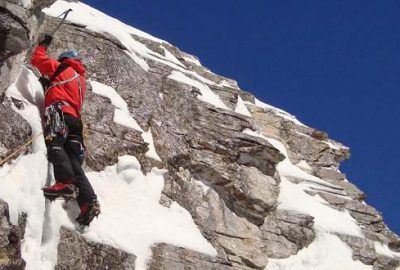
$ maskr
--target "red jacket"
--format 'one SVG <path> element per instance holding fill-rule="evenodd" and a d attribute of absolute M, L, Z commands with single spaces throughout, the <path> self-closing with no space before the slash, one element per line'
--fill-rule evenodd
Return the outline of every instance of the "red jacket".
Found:
<path fill-rule="evenodd" d="M 58 101 L 62 101 L 66 102 L 71 106 L 65 105 L 62 106 L 63 112 L 70 114 L 76 118 L 80 118 L 83 101 L 85 94 L 85 69 L 79 59 L 66 59 L 62 62 L 68 64 L 69 67 L 59 74 L 54 80 L 52 84 L 56 84 L 58 82 L 67 80 L 72 78 L 79 73 L 79 77 L 67 83 L 52 87 L 49 88 L 45 93 L 45 98 L 44 102 L 46 107 Z M 45 46 L 37 46 L 32 55 L 31 62 L 40 72 L 44 76 L 51 78 L 57 68 L 61 63 L 58 61 L 47 56 Z M 81 90 L 80 92 L 79 88 L 78 78 L 80 80 Z"/>

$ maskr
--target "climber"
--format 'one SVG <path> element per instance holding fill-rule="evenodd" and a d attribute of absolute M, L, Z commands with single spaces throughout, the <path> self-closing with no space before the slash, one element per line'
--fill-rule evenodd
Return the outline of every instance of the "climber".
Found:
<path fill-rule="evenodd" d="M 80 225 L 88 226 L 94 218 L 100 214 L 100 208 L 96 195 L 81 166 L 82 166 L 84 159 L 83 126 L 81 118 L 81 113 L 85 91 L 85 69 L 77 52 L 73 50 L 62 53 L 57 60 L 47 57 L 46 50 L 51 43 L 53 39 L 51 35 L 44 35 L 35 49 L 31 58 L 31 62 L 40 72 L 42 76 L 39 80 L 44 88 L 45 117 L 44 132 L 49 162 L 53 164 L 55 178 L 56 182 L 54 185 L 43 188 L 44 196 L 51 201 L 58 198 L 71 199 L 76 199 L 81 211 L 76 220 Z"/>

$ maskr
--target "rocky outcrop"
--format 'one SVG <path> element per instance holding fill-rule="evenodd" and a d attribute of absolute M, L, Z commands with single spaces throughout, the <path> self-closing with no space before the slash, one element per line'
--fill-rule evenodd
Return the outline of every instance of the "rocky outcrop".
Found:
<path fill-rule="evenodd" d="M 97 243 L 84 239 L 79 233 L 61 227 L 60 234 L 60 239 L 58 247 L 58 255 L 57 264 L 54 269 L 59 270 L 84 269 L 92 270 L 99 269 L 122 269 L 131 270 L 135 269 L 135 264 L 136 256 L 104 244 Z"/>
<path fill-rule="evenodd" d="M 10 100 L 4 96 L 6 89 L 15 81 L 26 56 L 37 36 L 37 31 L 39 24 L 43 17 L 40 11 L 40 9 L 53 3 L 56 0 L 38 0 L 30 2 L 18 0 L 14 1 L 8 0 L 2 0 L 0 3 L 0 111 L 2 116 L 0 124 L 0 158 L 2 158 L 11 152 L 17 147 L 25 143 L 31 132 L 30 127 L 25 120 L 12 110 Z"/>
<path fill-rule="evenodd" d="M 25 216 L 22 215 L 19 219 L 19 224 L 16 226 L 11 224 L 9 218 L 9 210 L 8 205 L 4 201 L 0 200 L 0 270 L 19 269 L 25 269 L 25 263 L 21 256 L 21 242 L 24 234 L 25 226 Z"/>
<path fill-rule="evenodd" d="M 22 144 L 27 141 L 29 137 L 31 132 L 31 128 L 27 122 L 18 114 L 12 109 L 12 102 L 8 99 L 4 99 L 0 107 L 0 114 L 2 117 L 0 132 L 0 159 L 2 159 L 8 155 Z"/>
<path fill-rule="evenodd" d="M 151 260 L 148 264 L 148 270 L 168 270 L 172 269 L 179 270 L 189 269 L 198 270 L 207 270 L 212 269 L 225 270 L 232 269 L 230 264 L 227 264 L 227 262 L 219 258 L 209 256 L 190 250 L 165 244 L 158 244 L 152 248 L 153 255 Z"/>
<path fill-rule="evenodd" d="M 267 243 L 271 243 L 267 247 L 267 253 L 269 258 L 285 258 L 295 254 L 301 249 L 308 246 L 315 238 L 315 234 L 313 230 L 313 217 L 292 211 L 287 211 L 279 210 L 267 217 L 261 228 L 263 237 Z"/>
<path fill-rule="evenodd" d="M 346 235 L 342 235 L 338 236 L 353 250 L 353 260 L 359 260 L 365 264 L 373 266 L 373 270 L 396 270 L 400 265 L 400 257 L 395 257 L 381 254 L 377 253 L 374 242 L 369 239 L 362 238 Z"/>

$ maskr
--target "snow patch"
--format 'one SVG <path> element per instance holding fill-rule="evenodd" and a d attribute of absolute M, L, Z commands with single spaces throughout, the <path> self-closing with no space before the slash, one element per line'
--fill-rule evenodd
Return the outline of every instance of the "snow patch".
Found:
<path fill-rule="evenodd" d="M 352 250 L 336 236 L 328 233 L 318 233 L 315 240 L 307 247 L 300 250 L 297 254 L 284 259 L 269 259 L 268 265 L 266 266 L 265 270 L 313 270 L 317 269 L 326 270 L 349 269 L 356 270 L 372 270 L 372 266 L 365 265 L 359 261 L 354 261 L 352 258 Z"/>
<path fill-rule="evenodd" d="M 176 65 L 180 66 L 184 67 L 182 63 L 167 49 L 163 46 L 161 46 L 163 49 L 165 54 L 165 58 L 173 63 L 178 64 Z"/>
<path fill-rule="evenodd" d="M 116 92 L 114 88 L 95 81 L 90 81 L 92 87 L 92 91 L 97 94 L 101 95 L 110 99 L 111 103 L 116 107 L 114 111 L 113 121 L 116 123 L 142 132 L 141 136 L 145 142 L 149 144 L 149 149 L 146 153 L 146 157 L 152 158 L 156 160 L 161 161 L 161 159 L 157 153 L 155 148 L 152 134 L 150 129 L 146 132 L 142 129 L 134 118 L 130 114 L 127 103 L 123 100 L 121 96 Z"/>
<path fill-rule="evenodd" d="M 89 81 L 90 85 L 91 83 L 93 93 L 100 95 L 109 99 L 110 100 L 112 105 L 122 110 L 123 110 L 127 111 L 128 109 L 127 103 L 125 101 L 117 92 L 114 88 L 101 83 L 96 81 Z"/>
<path fill-rule="evenodd" d="M 121 156 L 116 165 L 108 167 L 103 172 L 91 172 L 87 174 L 97 193 L 102 209 L 102 213 L 99 218 L 93 222 L 88 232 L 83 235 L 92 240 L 108 244 L 134 254 L 138 257 L 136 263 L 136 269 L 145 269 L 146 263 L 151 256 L 151 246 L 157 243 L 166 243 L 191 249 L 214 256 L 217 254 L 214 248 L 203 237 L 187 211 L 174 202 L 169 208 L 161 206 L 159 202 L 164 184 L 163 175 L 166 171 L 155 168 L 145 176 L 140 169 L 139 163 L 134 156 Z M 118 229 L 109 229 L 115 228 L 116 220 L 118 224 Z"/>
<path fill-rule="evenodd" d="M 240 95 L 238 95 L 237 106 L 236 104 L 235 112 L 236 112 L 249 117 L 252 117 L 251 113 L 249 111 L 243 101 L 243 100 Z"/>
<path fill-rule="evenodd" d="M 238 88 L 237 85 L 234 85 L 225 80 L 223 80 L 217 85 L 221 87 L 237 88 Z"/>
<path fill-rule="evenodd" d="M 152 158 L 161 162 L 162 161 L 158 154 L 157 154 L 154 143 L 152 133 L 150 127 L 149 130 L 146 132 L 142 133 L 142 136 L 145 142 L 148 143 L 149 150 L 146 152 L 146 156 L 150 158 Z"/>
<path fill-rule="evenodd" d="M 115 107 L 114 112 L 113 121 L 118 124 L 137 130 L 141 132 L 145 132 L 143 130 L 136 121 L 130 114 L 127 103 L 123 99 L 116 91 L 115 89 L 111 87 L 96 81 L 89 81 L 92 87 L 93 93 L 103 96 L 107 98 L 111 101 L 111 104 Z"/>
<path fill-rule="evenodd" d="M 206 85 L 185 75 L 182 72 L 174 70 L 168 77 L 170 79 L 189 85 L 194 87 L 200 90 L 201 94 L 202 95 L 198 95 L 198 99 L 199 99 L 210 104 L 223 109 L 230 110 L 223 102 L 218 95 L 217 95 Z"/>
<path fill-rule="evenodd" d="M 30 8 L 32 5 L 32 1 L 30 0 L 22 0 L 22 4 L 24 8 Z"/>
<path fill-rule="evenodd" d="M 391 258 L 396 258 L 400 259 L 400 253 L 396 252 L 393 252 L 393 251 L 389 249 L 388 245 L 380 243 L 380 242 L 375 241 L 374 244 L 375 249 L 377 253 L 377 254 L 385 256 Z"/>
<path fill-rule="evenodd" d="M 304 160 L 302 160 L 296 164 L 296 166 L 302 169 L 306 172 L 310 174 L 311 174 L 312 170 L 311 166 Z"/>

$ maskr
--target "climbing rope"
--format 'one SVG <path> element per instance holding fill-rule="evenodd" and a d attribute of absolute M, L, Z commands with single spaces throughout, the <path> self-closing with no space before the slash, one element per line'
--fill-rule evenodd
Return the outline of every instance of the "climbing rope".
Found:
<path fill-rule="evenodd" d="M 17 149 L 7 156 L 2 160 L 0 162 L 0 166 L 1 166 L 11 158 L 25 149 L 37 138 L 44 133 L 42 132 L 41 132 L 37 134 L 36 135 L 31 137 L 25 144 L 17 148 Z"/>

